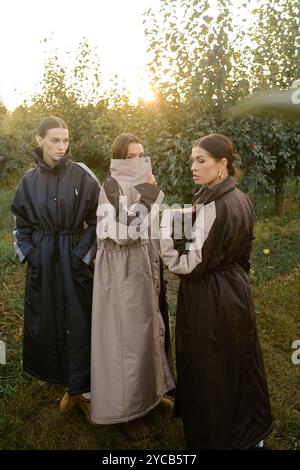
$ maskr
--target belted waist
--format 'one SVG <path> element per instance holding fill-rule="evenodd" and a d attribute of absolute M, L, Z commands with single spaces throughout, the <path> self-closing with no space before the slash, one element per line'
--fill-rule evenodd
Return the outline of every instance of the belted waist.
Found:
<path fill-rule="evenodd" d="M 243 267 L 240 264 L 236 262 L 226 265 L 221 265 L 214 267 L 216 268 L 211 269 L 208 271 L 206 272 L 208 273 L 223 272 L 221 271 L 231 270 L 233 269 L 240 270 L 244 271 Z"/>
<path fill-rule="evenodd" d="M 43 234 L 47 234 L 57 236 L 67 234 L 79 234 L 83 232 L 84 228 L 83 226 L 82 228 L 81 228 L 77 230 L 45 230 L 41 228 L 36 228 L 36 232 L 37 231 Z"/>
<path fill-rule="evenodd" d="M 138 238 L 138 239 L 134 241 L 136 242 L 129 245 L 127 244 L 122 245 L 117 243 L 114 240 L 107 238 L 103 240 L 98 240 L 98 248 L 102 248 L 106 251 L 120 251 L 129 250 L 133 249 L 138 248 L 149 243 L 150 242 L 146 239 L 142 239 Z"/>
<path fill-rule="evenodd" d="M 84 227 L 80 228 L 77 230 L 44 230 L 41 228 L 37 227 L 35 230 L 44 235 L 52 235 L 54 239 L 54 243 L 53 258 L 55 262 L 58 261 L 59 257 L 59 237 L 62 235 L 66 235 L 79 234 L 83 232 L 84 228 Z"/>

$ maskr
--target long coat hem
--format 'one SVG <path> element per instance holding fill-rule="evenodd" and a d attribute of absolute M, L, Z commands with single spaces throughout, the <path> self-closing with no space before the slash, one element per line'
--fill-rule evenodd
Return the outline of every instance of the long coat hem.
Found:
<path fill-rule="evenodd" d="M 39 380 L 43 381 L 47 383 L 55 384 L 60 385 L 66 385 L 66 383 L 61 379 L 52 379 L 43 377 L 38 374 L 35 373 L 23 366 L 23 371 L 29 374 L 35 378 Z M 79 394 L 88 393 L 90 392 L 90 388 L 81 388 L 83 389 L 73 390 L 72 389 L 72 393 L 69 395 L 75 395 Z"/>
<path fill-rule="evenodd" d="M 11 208 L 15 218 L 15 250 L 21 262 L 28 260 L 26 275 L 24 310 L 23 367 L 30 374 L 49 383 L 64 383 L 72 394 L 82 393 L 90 388 L 90 342 L 93 276 L 93 265 L 86 264 L 91 258 L 96 238 L 96 213 L 98 197 L 100 188 L 91 173 L 72 161 L 70 148 L 53 169 L 43 159 L 42 150 L 35 151 L 37 166 L 25 174 L 17 189 Z"/>
<path fill-rule="evenodd" d="M 240 449 L 242 450 L 246 450 L 255 447 L 257 443 L 266 438 L 271 433 L 273 429 L 273 425 L 271 425 L 267 431 L 262 434 L 257 438 L 251 442 L 251 443 L 244 447 Z"/>
<path fill-rule="evenodd" d="M 237 189 L 234 178 L 230 177 L 211 188 L 203 186 L 193 200 L 194 211 L 185 214 L 192 229 L 190 233 L 178 240 L 173 236 L 177 213 L 165 211 L 161 231 L 161 244 L 163 257 L 170 271 L 181 277 L 176 310 L 176 351 L 177 385 L 174 414 L 182 418 L 187 445 L 191 449 L 249 449 L 272 431 L 272 418 L 267 381 L 258 336 L 255 311 L 248 276 L 254 224 L 252 206 L 247 196 Z M 186 245 L 190 240 L 195 240 L 194 250 Z M 182 216 L 177 219 L 182 223 Z"/>
<path fill-rule="evenodd" d="M 160 398 L 152 405 L 142 412 L 131 416 L 121 418 L 111 419 L 104 420 L 100 418 L 97 418 L 92 415 L 92 422 L 96 424 L 103 424 L 103 425 L 107 424 L 107 425 L 111 424 L 126 423 L 145 416 L 148 414 L 158 406 L 161 400 L 169 391 L 173 390 L 173 388 L 169 389 L 171 390 L 166 390 L 164 394 L 162 394 Z"/>
<path fill-rule="evenodd" d="M 97 230 L 98 248 L 95 265 L 92 318 L 91 401 L 92 420 L 96 423 L 103 424 L 125 423 L 146 415 L 155 408 L 163 395 L 175 387 L 170 361 L 170 340 L 167 303 L 164 294 L 164 281 L 158 240 L 151 237 L 158 214 L 159 205 L 164 197 L 158 186 L 148 183 L 152 172 L 150 162 L 146 157 L 136 160 L 111 160 L 111 175 L 104 181 L 100 194 L 97 212 L 98 218 Z M 102 215 L 110 213 L 109 217 Z"/>

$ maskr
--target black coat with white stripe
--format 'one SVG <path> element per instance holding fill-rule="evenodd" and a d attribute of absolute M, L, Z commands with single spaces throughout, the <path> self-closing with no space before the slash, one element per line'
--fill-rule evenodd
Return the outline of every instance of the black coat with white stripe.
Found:
<path fill-rule="evenodd" d="M 21 262 L 28 261 L 26 280 L 24 322 L 23 364 L 24 370 L 41 379 L 49 382 L 66 384 L 72 394 L 90 391 L 90 336 L 93 270 L 91 263 L 96 250 L 96 213 L 99 191 L 99 183 L 87 167 L 72 161 L 70 150 L 54 168 L 49 167 L 42 158 L 41 152 L 37 149 L 36 156 L 37 166 L 24 175 L 17 189 L 12 205 L 12 211 L 16 218 L 15 241 L 15 248 Z"/>
<path fill-rule="evenodd" d="M 176 414 L 182 417 L 188 447 L 194 449 L 245 449 L 253 446 L 271 432 L 272 422 L 268 389 L 256 326 L 255 313 L 247 273 L 250 267 L 249 261 L 253 236 L 253 215 L 250 202 L 246 195 L 236 188 L 234 179 L 230 177 L 211 188 L 203 187 L 195 196 L 194 207 L 202 210 L 203 218 L 198 227 L 192 233 L 200 235 L 199 249 L 187 250 L 185 240 L 175 240 L 173 236 L 161 240 L 163 258 L 169 269 L 181 277 L 178 295 L 176 323 L 176 361 L 177 371 Z M 172 230 L 171 223 L 163 228 Z"/>

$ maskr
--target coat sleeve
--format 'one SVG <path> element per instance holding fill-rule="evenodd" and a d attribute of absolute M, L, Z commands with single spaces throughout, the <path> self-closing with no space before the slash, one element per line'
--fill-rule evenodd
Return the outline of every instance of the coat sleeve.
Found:
<path fill-rule="evenodd" d="M 31 222 L 28 214 L 26 210 L 26 206 L 25 202 L 26 198 L 26 188 L 24 177 L 20 183 L 16 191 L 11 207 L 12 212 L 15 218 L 14 241 L 14 246 L 17 257 L 18 256 L 21 263 L 24 263 L 34 248 L 32 241 L 32 233 L 35 228 L 34 224 Z"/>
<path fill-rule="evenodd" d="M 174 232 L 174 221 L 176 217 L 176 211 L 168 210 L 164 212 L 160 232 L 160 241 L 162 256 L 165 263 L 170 271 L 182 277 L 191 279 L 196 278 L 207 268 L 208 263 L 211 263 L 215 240 L 215 235 L 217 227 L 216 210 L 214 202 L 198 208 L 193 224 L 189 241 L 183 238 L 176 240 Z"/>
<path fill-rule="evenodd" d="M 149 183 L 140 184 L 135 187 L 139 195 L 138 201 L 134 204 L 128 207 L 126 203 L 126 199 L 120 195 L 120 191 L 118 183 L 113 177 L 108 177 L 104 183 L 100 193 L 99 204 L 97 212 L 98 219 L 97 228 L 97 238 L 101 240 L 108 238 L 121 245 L 134 244 L 138 238 L 148 238 L 148 229 L 158 215 L 159 210 L 159 206 L 163 200 L 164 194 L 157 186 Z"/>
<path fill-rule="evenodd" d="M 84 231 L 78 243 L 75 247 L 73 251 L 74 254 L 87 264 L 91 263 L 95 256 L 97 248 L 96 243 L 96 226 L 97 220 L 96 215 L 100 186 L 95 180 L 91 180 L 90 185 L 85 202 L 86 206 L 85 217 L 85 223 L 87 226 Z"/>

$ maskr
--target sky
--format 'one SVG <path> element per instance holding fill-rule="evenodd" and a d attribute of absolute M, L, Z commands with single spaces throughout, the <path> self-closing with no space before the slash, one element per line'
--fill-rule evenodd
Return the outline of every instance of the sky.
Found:
<path fill-rule="evenodd" d="M 51 47 L 46 50 L 49 56 L 50 51 L 57 49 L 60 62 L 64 65 L 71 66 L 69 51 L 74 53 L 83 37 L 87 38 L 92 49 L 97 51 L 100 59 L 100 68 L 103 87 L 109 89 L 109 81 L 117 74 L 119 78 L 119 83 L 125 83 L 133 102 L 139 97 L 146 99 L 153 97 L 146 76 L 147 47 L 141 15 L 150 8 L 158 12 L 161 0 L 1 0 L 0 5 L 0 98 L 8 109 L 12 110 L 24 100 L 30 98 L 34 92 L 39 90 L 38 86 L 42 79 L 44 64 L 46 58 L 44 38 L 51 38 Z M 235 10 L 241 6 L 240 0 L 233 0 Z M 251 0 L 254 7 L 257 0 Z"/>
<path fill-rule="evenodd" d="M 75 50 L 83 37 L 87 37 L 92 48 L 96 47 L 100 58 L 100 67 L 104 86 L 108 86 L 109 81 L 116 73 L 124 81 L 133 99 L 139 94 L 146 98 L 150 88 L 145 80 L 146 50 L 146 42 L 144 37 L 142 21 L 142 14 L 151 7 L 158 7 L 160 0 L 43 0 L 1 0 L 0 8 L 0 97 L 8 109 L 13 109 L 36 90 L 39 82 L 42 78 L 45 46 L 41 39 L 51 36 L 53 45 L 64 58 L 65 50 Z"/>

